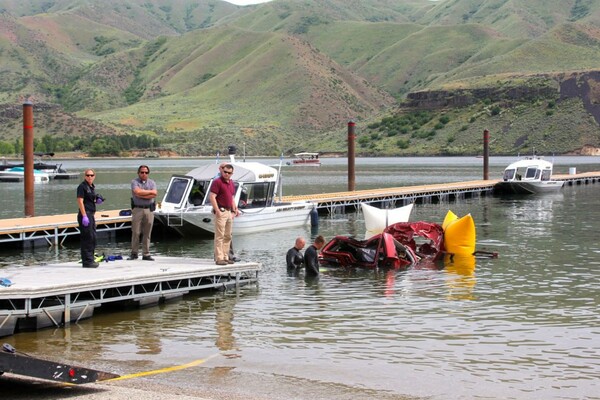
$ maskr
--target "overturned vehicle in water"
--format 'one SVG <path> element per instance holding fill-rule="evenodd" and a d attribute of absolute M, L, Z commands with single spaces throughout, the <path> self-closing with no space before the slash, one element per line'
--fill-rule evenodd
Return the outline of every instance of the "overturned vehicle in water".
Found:
<path fill-rule="evenodd" d="M 322 248 L 320 261 L 323 266 L 352 268 L 356 267 L 373 269 L 378 268 L 406 268 L 417 265 L 424 266 L 433 266 L 441 259 L 443 254 L 465 256 L 475 255 L 476 231 L 474 221 L 470 213 L 460 218 L 451 211 L 447 213 L 442 225 L 425 221 L 412 222 L 400 221 L 387 225 L 389 220 L 408 219 L 413 205 L 406 206 L 393 210 L 381 210 L 362 204 L 365 217 L 365 223 L 367 230 L 367 237 L 364 241 L 346 236 L 336 236 Z M 382 224 L 382 216 L 386 217 Z"/>
<path fill-rule="evenodd" d="M 372 269 L 379 268 L 391 268 L 396 269 L 405 268 L 423 262 L 428 262 L 432 263 L 439 259 L 444 250 L 443 240 L 444 234 L 442 226 L 434 223 L 420 221 L 418 222 L 401 222 L 390 225 L 382 232 L 364 240 L 359 240 L 346 236 L 336 236 L 322 248 L 320 261 L 321 265 L 332 267 L 355 267 Z"/>

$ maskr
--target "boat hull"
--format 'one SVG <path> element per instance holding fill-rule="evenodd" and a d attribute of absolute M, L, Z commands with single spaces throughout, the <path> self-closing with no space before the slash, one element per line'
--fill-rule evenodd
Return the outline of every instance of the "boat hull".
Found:
<path fill-rule="evenodd" d="M 24 180 L 25 175 L 24 170 L 19 169 L 19 167 L 8 169 L 9 170 L 0 171 L 0 181 L 13 182 L 19 182 Z M 51 177 L 48 173 L 40 171 L 34 170 L 34 183 L 44 183 L 49 182 Z"/>
<path fill-rule="evenodd" d="M 301 166 L 320 166 L 321 164 L 322 163 L 318 160 L 292 160 L 292 165 Z"/>
<path fill-rule="evenodd" d="M 551 180 L 549 181 L 528 182 L 526 181 L 512 181 L 500 182 L 495 185 L 495 189 L 501 193 L 518 194 L 536 194 L 557 192 L 563 187 L 564 183 L 563 181 L 555 181 Z"/>
<path fill-rule="evenodd" d="M 303 202 L 280 205 L 258 209 L 241 210 L 240 216 L 234 218 L 233 231 L 235 235 L 243 235 L 285 228 L 303 226 L 309 223 L 311 219 L 310 214 L 315 207 L 314 203 Z M 214 215 L 211 207 L 198 207 L 188 209 L 181 212 L 163 212 L 159 209 L 155 213 L 155 218 L 164 225 L 178 232 L 182 236 L 197 235 L 214 235 Z"/>

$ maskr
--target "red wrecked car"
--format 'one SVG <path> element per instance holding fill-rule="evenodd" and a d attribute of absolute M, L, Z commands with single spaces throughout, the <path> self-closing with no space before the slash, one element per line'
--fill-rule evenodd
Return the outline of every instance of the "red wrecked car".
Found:
<path fill-rule="evenodd" d="M 322 248 L 320 258 L 321 264 L 325 266 L 370 268 L 405 268 L 425 261 L 432 262 L 437 260 L 443 252 L 443 231 L 442 226 L 434 223 L 418 221 L 420 222 L 408 222 L 396 223 L 389 226 L 381 233 L 364 240 L 358 240 L 354 238 L 345 236 L 336 236 Z"/>

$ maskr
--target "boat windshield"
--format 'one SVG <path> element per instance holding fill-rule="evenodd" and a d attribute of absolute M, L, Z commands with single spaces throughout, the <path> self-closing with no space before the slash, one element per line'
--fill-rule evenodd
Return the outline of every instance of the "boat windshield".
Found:
<path fill-rule="evenodd" d="M 504 181 L 508 181 L 514 179 L 515 175 L 516 169 L 507 169 L 504 171 L 504 175 L 503 177 Z"/>
<path fill-rule="evenodd" d="M 238 205 L 239 208 L 252 208 L 263 207 L 271 205 L 274 189 L 274 182 L 261 182 L 257 183 L 245 183 L 241 190 Z"/>
<path fill-rule="evenodd" d="M 164 201 L 168 203 L 181 204 L 182 199 L 185 194 L 188 185 L 190 180 L 189 178 L 177 177 L 173 177 L 171 181 L 167 192 Z"/>
<path fill-rule="evenodd" d="M 543 181 L 547 181 L 551 179 L 551 170 L 547 169 L 545 170 L 543 170 L 542 173 L 541 180 Z"/>
<path fill-rule="evenodd" d="M 536 167 L 528 167 L 525 174 L 525 178 L 528 179 L 538 179 L 539 177 L 539 169 Z"/>
<path fill-rule="evenodd" d="M 209 190 L 210 186 L 210 181 L 195 181 L 194 182 L 188 198 L 189 203 L 195 206 L 199 206 L 203 204 L 208 204 L 210 203 L 209 199 L 206 195 Z"/>

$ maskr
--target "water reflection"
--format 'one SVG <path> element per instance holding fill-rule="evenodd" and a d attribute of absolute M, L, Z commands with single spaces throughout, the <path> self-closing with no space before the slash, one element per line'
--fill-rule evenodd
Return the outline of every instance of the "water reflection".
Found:
<path fill-rule="evenodd" d="M 444 265 L 447 278 L 446 283 L 448 287 L 448 293 L 446 297 L 449 300 L 473 300 L 474 296 L 473 292 L 476 284 L 475 270 L 476 264 L 475 256 L 471 255 L 445 255 L 444 260 Z"/>
<path fill-rule="evenodd" d="M 477 227 L 477 249 L 500 252 L 499 259 L 457 258 L 432 267 L 396 271 L 324 270 L 318 282 L 306 282 L 302 276 L 287 276 L 285 253 L 298 237 L 351 235 L 362 238 L 365 224 L 360 214 L 321 216 L 318 228 L 305 227 L 234 238 L 240 257 L 262 263 L 258 286 L 242 287 L 239 292 L 218 292 L 186 296 L 180 301 L 146 309 L 96 315 L 67 329 L 50 329 L 2 338 L 20 350 L 42 356 L 63 355 L 65 359 L 124 374 L 167 367 L 219 355 L 197 369 L 151 377 L 153 382 L 178 387 L 225 385 L 251 397 L 280 398 L 282 392 L 296 398 L 360 399 L 398 398 L 407 394 L 435 399 L 482 398 L 553 399 L 595 398 L 600 391 L 600 244 L 597 233 L 600 216 L 600 186 L 565 187 L 559 196 L 516 198 L 485 197 L 450 203 L 416 205 L 412 218 L 440 223 L 450 208 L 458 215 L 472 214 Z M 157 255 L 211 257 L 211 238 L 161 238 L 152 244 Z M 32 264 L 46 260 L 65 260 L 77 256 L 77 246 L 58 249 L 38 249 L 3 253 L 2 263 Z M 289 171 L 301 191 L 329 191 L 312 177 Z M 111 252 L 129 248 L 128 241 L 108 240 L 101 245 Z M 377 173 L 394 174 L 407 165 L 377 167 Z M 428 169 L 430 175 L 443 173 L 443 169 Z M 123 180 L 131 175 L 125 170 Z"/>
<path fill-rule="evenodd" d="M 227 357 L 232 358 L 236 358 L 240 356 L 231 350 L 236 350 L 236 343 L 234 335 L 234 328 L 233 324 L 235 299 L 230 298 L 226 298 L 215 305 L 216 313 L 216 323 L 217 339 L 215 343 L 218 349 L 223 352 L 227 352 Z"/>

